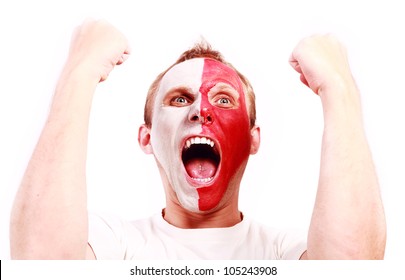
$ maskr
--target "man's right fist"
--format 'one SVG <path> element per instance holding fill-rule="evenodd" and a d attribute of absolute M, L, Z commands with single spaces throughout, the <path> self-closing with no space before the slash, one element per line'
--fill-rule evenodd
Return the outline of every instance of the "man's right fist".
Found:
<path fill-rule="evenodd" d="M 89 74 L 91 78 L 95 78 L 99 82 L 106 80 L 109 74 L 115 66 L 123 63 L 127 58 L 130 53 L 128 42 L 124 35 L 108 22 L 104 20 L 92 20 L 88 19 L 81 25 L 77 27 L 72 37 L 68 59 L 66 66 L 71 71 L 79 68 L 82 74 Z"/>

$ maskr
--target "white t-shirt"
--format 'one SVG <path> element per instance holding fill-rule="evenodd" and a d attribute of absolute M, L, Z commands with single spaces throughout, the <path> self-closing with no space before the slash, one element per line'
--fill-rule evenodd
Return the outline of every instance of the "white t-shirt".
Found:
<path fill-rule="evenodd" d="M 232 227 L 220 228 L 186 229 L 178 228 L 166 222 L 160 214 L 156 214 L 149 218 L 130 222 L 111 217 L 102 216 L 91 214 L 89 220 L 89 243 L 98 259 L 114 259 L 123 260 L 127 259 L 160 260 L 174 260 L 178 259 L 193 260 L 197 259 L 218 260 L 254 259 L 258 260 L 271 259 L 299 259 L 306 249 L 305 235 L 293 232 L 282 231 L 266 227 L 246 217 L 239 223 Z"/>

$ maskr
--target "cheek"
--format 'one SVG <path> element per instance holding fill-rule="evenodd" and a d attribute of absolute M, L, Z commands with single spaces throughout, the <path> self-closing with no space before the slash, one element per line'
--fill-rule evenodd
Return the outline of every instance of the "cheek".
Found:
<path fill-rule="evenodd" d="M 218 177 L 211 186 L 198 189 L 199 197 L 199 209 L 202 211 L 207 211 L 217 206 L 222 199 L 228 188 L 235 183 L 231 192 L 239 185 L 239 178 L 236 176 L 246 163 L 250 152 L 250 138 L 249 119 L 245 110 L 222 110 L 217 108 L 212 110 L 215 120 L 211 126 L 203 128 L 203 133 L 210 134 L 214 134 L 217 139 L 220 143 L 222 152 L 221 159 L 221 169 Z"/>
<path fill-rule="evenodd" d="M 174 131 L 183 123 L 185 118 L 186 118 L 187 114 L 186 110 L 179 109 L 175 109 L 171 107 L 164 107 L 159 110 L 155 111 L 154 117 L 152 123 L 152 129 L 154 126 L 156 133 L 162 135 L 166 135 L 165 139 L 169 137 L 174 136 Z M 163 138 L 159 140 L 164 140 Z"/>
<path fill-rule="evenodd" d="M 167 169 L 170 162 L 170 157 L 174 157 L 174 154 L 177 148 L 176 140 L 177 136 L 176 130 L 179 129 L 181 123 L 183 118 L 186 113 L 173 110 L 170 108 L 159 108 L 159 110 L 156 110 L 152 121 L 152 125 L 151 140 L 153 150 L 156 157 L 161 163 Z"/>
<path fill-rule="evenodd" d="M 245 110 L 226 110 L 221 113 L 217 126 L 222 133 L 218 136 L 221 143 L 222 155 L 224 172 L 229 173 L 235 172 L 244 161 L 248 158 L 250 151 L 250 138 L 249 119 Z"/>
<path fill-rule="evenodd" d="M 241 93 L 238 100 L 239 104 L 239 107 L 235 109 L 225 109 L 214 106 L 209 102 L 207 96 L 203 97 L 201 106 L 209 109 L 213 115 L 214 121 L 211 126 L 204 126 L 204 130 L 213 132 L 221 145 L 223 163 L 227 166 L 231 164 L 227 159 L 233 159 L 234 164 L 239 164 L 250 154 L 250 124 L 249 115 L 246 106 L 244 95 Z"/>

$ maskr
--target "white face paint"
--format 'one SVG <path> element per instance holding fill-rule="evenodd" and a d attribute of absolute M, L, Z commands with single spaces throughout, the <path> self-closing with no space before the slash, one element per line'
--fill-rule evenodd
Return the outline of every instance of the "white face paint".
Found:
<path fill-rule="evenodd" d="M 199 135 L 202 131 L 202 127 L 200 123 L 187 121 L 192 114 L 198 114 L 201 104 L 201 95 L 199 93 L 204 65 L 204 59 L 192 59 L 176 65 L 170 70 L 166 74 L 163 78 L 156 96 L 153 111 L 151 134 L 151 142 L 155 158 L 161 165 L 180 203 L 185 209 L 195 212 L 199 211 L 198 202 L 199 197 L 196 188 L 188 183 L 186 179 L 183 175 L 184 171 L 181 155 L 184 144 L 184 139 L 194 135 Z M 170 106 L 170 102 L 184 92 L 194 97 L 193 105 L 181 107 L 175 106 Z M 187 101 L 178 98 L 176 101 Z"/>

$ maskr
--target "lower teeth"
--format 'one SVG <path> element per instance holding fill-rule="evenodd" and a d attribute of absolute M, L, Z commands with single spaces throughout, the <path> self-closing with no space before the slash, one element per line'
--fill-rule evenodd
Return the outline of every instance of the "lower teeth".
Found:
<path fill-rule="evenodd" d="M 193 180 L 205 183 L 210 181 L 214 178 L 212 177 L 208 177 L 210 178 L 192 178 Z"/>

